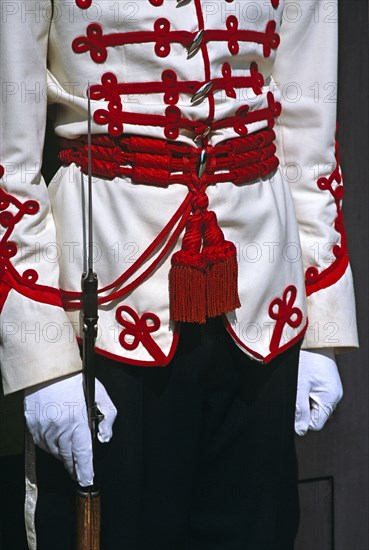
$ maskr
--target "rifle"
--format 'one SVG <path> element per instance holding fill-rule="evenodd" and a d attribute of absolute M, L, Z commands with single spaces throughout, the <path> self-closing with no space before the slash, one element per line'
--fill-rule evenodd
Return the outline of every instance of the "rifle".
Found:
<path fill-rule="evenodd" d="M 98 283 L 97 274 L 93 271 L 92 192 L 91 149 L 91 120 L 90 85 L 88 84 L 88 197 L 88 224 L 87 255 L 81 280 L 83 309 L 83 346 L 82 353 L 84 389 L 89 425 L 93 447 L 96 440 L 98 423 L 103 417 L 97 406 L 95 399 L 95 341 L 97 334 L 98 310 L 98 300 L 97 295 Z M 85 487 L 78 486 L 76 500 L 76 550 L 100 550 L 100 494 L 96 485 Z"/>

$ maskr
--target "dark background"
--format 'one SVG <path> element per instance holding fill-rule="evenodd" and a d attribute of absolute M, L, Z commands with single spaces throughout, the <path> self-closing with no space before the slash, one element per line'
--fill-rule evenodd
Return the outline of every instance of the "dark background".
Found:
<path fill-rule="evenodd" d="M 359 328 L 360 350 L 337 357 L 345 392 L 342 402 L 322 432 L 310 432 L 303 438 L 296 438 L 300 469 L 300 479 L 306 480 L 300 487 L 302 520 L 295 550 L 369 550 L 368 469 L 368 284 L 368 123 L 368 8 L 366 0 L 339 0 L 340 35 L 338 117 L 339 127 L 338 138 L 340 145 L 341 161 L 346 189 L 344 209 L 350 257 L 354 277 Z"/>

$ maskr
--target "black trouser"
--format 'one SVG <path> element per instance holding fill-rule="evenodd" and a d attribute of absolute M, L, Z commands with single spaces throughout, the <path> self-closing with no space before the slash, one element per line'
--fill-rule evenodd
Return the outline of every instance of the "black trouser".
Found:
<path fill-rule="evenodd" d="M 98 375 L 119 411 L 111 443 L 97 446 L 95 463 L 96 479 L 102 492 L 102 549 L 110 550 L 292 550 L 298 524 L 297 470 L 294 443 L 294 415 L 299 345 L 294 346 L 264 366 L 250 359 L 234 345 L 219 320 L 215 320 L 202 327 L 195 325 L 183 326 L 178 350 L 171 364 L 164 368 L 124 366 L 102 358 L 98 360 Z M 67 550 L 73 548 L 73 488 L 66 473 L 58 462 L 44 453 L 38 452 L 38 473 L 40 492 L 37 517 L 39 550 Z"/>
<path fill-rule="evenodd" d="M 16 455 L 12 455 L 0 458 L 0 550 L 25 550 L 28 548 L 24 523 L 24 504 L 25 488 L 24 453 Z"/>

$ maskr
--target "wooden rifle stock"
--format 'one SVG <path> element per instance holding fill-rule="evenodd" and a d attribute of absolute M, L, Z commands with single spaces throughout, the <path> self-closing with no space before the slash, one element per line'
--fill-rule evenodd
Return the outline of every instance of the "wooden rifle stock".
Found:
<path fill-rule="evenodd" d="M 100 494 L 94 486 L 77 489 L 76 504 L 76 550 L 100 550 Z"/>

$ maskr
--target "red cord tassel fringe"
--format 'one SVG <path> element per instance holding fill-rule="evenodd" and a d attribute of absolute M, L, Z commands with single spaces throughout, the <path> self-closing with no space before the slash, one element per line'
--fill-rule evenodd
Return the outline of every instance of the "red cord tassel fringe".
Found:
<path fill-rule="evenodd" d="M 225 240 L 226 255 L 223 247 L 223 258 L 215 258 L 211 261 L 208 254 L 210 252 L 215 255 L 215 247 L 207 247 L 214 249 L 207 251 L 205 247 L 199 256 L 203 261 L 189 263 L 189 259 L 183 257 L 183 249 L 173 256 L 171 269 L 169 275 L 170 303 L 170 311 L 171 319 L 175 321 L 205 323 L 207 318 L 214 317 L 233 310 L 240 307 L 237 282 L 238 278 L 238 269 L 235 245 Z"/>

